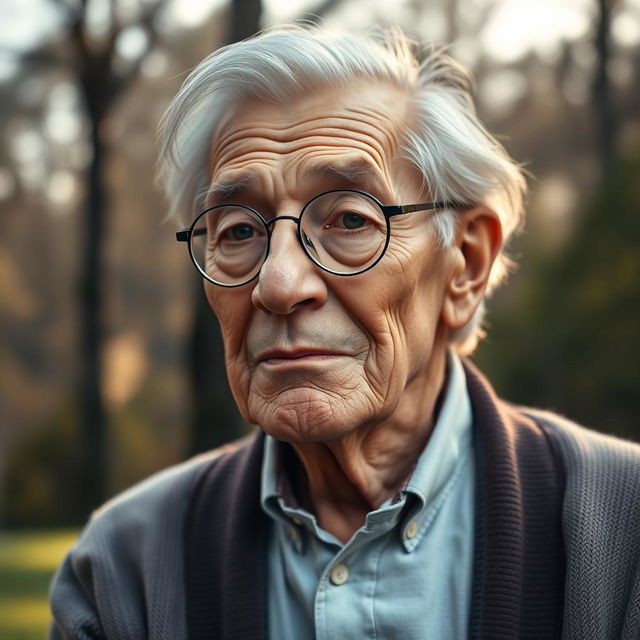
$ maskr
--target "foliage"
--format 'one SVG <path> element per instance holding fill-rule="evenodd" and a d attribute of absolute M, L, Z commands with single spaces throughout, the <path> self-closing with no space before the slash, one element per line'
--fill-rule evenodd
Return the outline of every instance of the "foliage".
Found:
<path fill-rule="evenodd" d="M 579 226 L 561 251 L 546 263 L 536 261 L 537 276 L 517 307 L 497 308 L 492 317 L 491 335 L 499 336 L 499 342 L 480 350 L 478 360 L 489 375 L 496 378 L 501 393 L 513 400 L 550 408 L 594 428 L 640 441 L 640 429 L 637 424 L 638 406 L 638 363 L 640 359 L 638 332 L 640 325 L 640 215 L 640 188 L 637 177 L 640 167 L 640 152 L 620 161 L 608 180 L 593 195 L 579 219 Z"/>
<path fill-rule="evenodd" d="M 83 482 L 91 482 L 82 472 L 82 458 L 85 452 L 78 445 L 79 430 L 77 406 L 70 399 L 45 423 L 30 430 L 29 436 L 16 440 L 9 452 L 4 503 L 4 521 L 8 528 L 80 525 L 84 523 L 89 515 L 75 499 L 78 477 Z M 184 393 L 174 372 L 159 370 L 153 372 L 145 378 L 137 394 L 125 403 L 112 407 L 109 417 L 111 426 L 106 442 L 108 466 L 108 498 L 155 472 L 184 458 L 186 445 L 185 431 L 182 425 L 180 412 L 176 411 L 175 415 L 167 414 L 166 406 L 158 400 Z"/>
<path fill-rule="evenodd" d="M 10 453 L 6 481 L 6 496 L 4 520 L 7 526 L 28 526 L 32 527 L 64 525 L 70 523 L 81 524 L 88 514 L 78 513 L 78 504 L 68 498 L 75 493 L 75 486 L 81 466 L 82 453 L 78 447 L 78 421 L 76 406 L 70 402 L 59 409 L 48 423 L 41 428 L 32 429 L 30 435 L 18 441 Z"/>

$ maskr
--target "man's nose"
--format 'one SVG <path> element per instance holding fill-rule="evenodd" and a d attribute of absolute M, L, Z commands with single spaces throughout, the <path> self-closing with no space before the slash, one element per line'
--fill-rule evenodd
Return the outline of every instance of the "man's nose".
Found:
<path fill-rule="evenodd" d="M 269 253 L 262 267 L 252 294 L 252 302 L 256 308 L 276 314 L 289 314 L 303 305 L 320 306 L 326 301 L 327 287 L 319 269 L 307 256 L 299 243 L 295 219 L 284 217 L 273 224 Z"/>

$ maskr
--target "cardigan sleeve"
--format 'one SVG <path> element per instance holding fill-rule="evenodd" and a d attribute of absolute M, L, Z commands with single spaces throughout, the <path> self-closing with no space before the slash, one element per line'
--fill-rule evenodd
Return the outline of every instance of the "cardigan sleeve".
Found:
<path fill-rule="evenodd" d="M 94 639 L 123 640 L 150 638 L 157 640 L 179 640 L 186 637 L 184 574 L 184 520 L 193 485 L 202 464 L 206 464 L 211 458 L 204 456 L 156 474 L 108 503 L 93 515 L 78 541 L 69 553 L 55 575 L 50 590 L 50 598 L 53 617 L 49 634 L 51 640 L 71 639 L 76 640 Z"/>
<path fill-rule="evenodd" d="M 105 638 L 95 603 L 91 595 L 91 586 L 84 580 L 82 575 L 74 569 L 74 561 L 70 553 L 59 568 L 52 585 L 51 594 L 51 604 L 53 616 L 49 631 L 49 640 L 96 640 Z"/>

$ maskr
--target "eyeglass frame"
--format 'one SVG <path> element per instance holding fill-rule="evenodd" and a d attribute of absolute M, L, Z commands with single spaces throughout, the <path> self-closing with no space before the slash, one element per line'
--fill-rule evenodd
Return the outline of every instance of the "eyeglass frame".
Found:
<path fill-rule="evenodd" d="M 298 217 L 285 215 L 281 216 L 276 216 L 268 220 L 257 210 L 247 205 L 239 203 L 222 203 L 206 208 L 196 216 L 190 227 L 176 232 L 176 241 L 188 243 L 189 254 L 192 262 L 198 271 L 203 277 L 214 285 L 226 288 L 235 288 L 248 284 L 257 278 L 269 254 L 271 238 L 270 228 L 277 220 L 290 220 L 296 223 L 298 240 L 305 254 L 314 264 L 327 273 L 338 276 L 351 276 L 360 275 L 368 271 L 378 264 L 385 254 L 390 241 L 391 233 L 390 218 L 400 215 L 420 211 L 434 211 L 446 209 L 466 209 L 472 205 L 451 201 L 441 201 L 402 205 L 384 205 L 374 196 L 362 190 L 345 188 L 328 190 L 316 195 L 304 205 Z M 380 209 L 385 218 L 386 226 L 386 237 L 384 246 L 378 258 L 371 264 L 359 271 L 344 273 L 335 271 L 319 263 L 309 252 L 305 246 L 302 236 L 300 221 L 308 207 L 319 198 L 329 194 L 338 192 L 353 193 L 364 196 L 374 202 Z M 223 207 L 238 207 L 246 209 L 256 215 L 263 224 L 266 232 L 266 249 L 262 264 L 255 274 L 249 280 L 236 284 L 223 284 L 212 279 L 199 265 L 194 255 L 191 241 L 193 237 L 207 233 L 206 228 L 200 229 L 198 233 L 194 233 L 194 228 L 203 216 L 214 210 Z"/>

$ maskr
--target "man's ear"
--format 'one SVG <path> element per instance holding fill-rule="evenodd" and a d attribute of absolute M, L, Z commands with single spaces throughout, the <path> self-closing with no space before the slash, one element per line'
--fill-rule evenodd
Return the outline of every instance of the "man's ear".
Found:
<path fill-rule="evenodd" d="M 447 327 L 452 330 L 462 327 L 470 320 L 484 296 L 492 266 L 502 246 L 502 227 L 498 216 L 493 210 L 481 205 L 459 213 L 460 217 L 456 234 L 454 266 L 450 274 L 442 310 L 442 320 Z"/>

